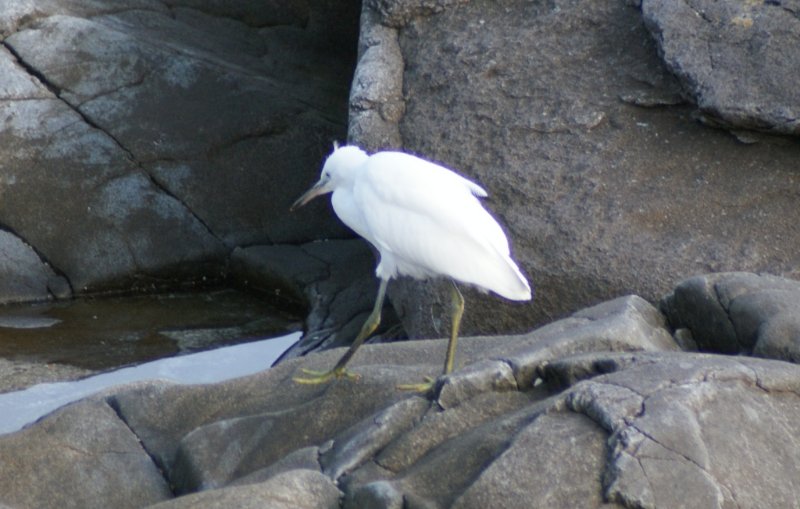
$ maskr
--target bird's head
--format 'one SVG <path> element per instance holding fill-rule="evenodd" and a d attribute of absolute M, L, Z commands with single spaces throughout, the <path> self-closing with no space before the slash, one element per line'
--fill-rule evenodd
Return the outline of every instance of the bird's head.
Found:
<path fill-rule="evenodd" d="M 364 151 L 355 146 L 347 146 L 339 147 L 334 143 L 334 151 L 327 157 L 322 169 L 320 179 L 309 189 L 294 202 L 290 209 L 292 211 L 304 205 L 316 197 L 334 191 L 339 187 L 353 182 L 356 169 L 364 163 L 368 157 Z"/>

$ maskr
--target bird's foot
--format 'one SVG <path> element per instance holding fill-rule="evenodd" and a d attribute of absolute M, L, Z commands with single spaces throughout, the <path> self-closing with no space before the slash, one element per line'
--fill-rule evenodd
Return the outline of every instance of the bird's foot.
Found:
<path fill-rule="evenodd" d="M 434 377 L 425 377 L 425 382 L 414 384 L 401 384 L 396 386 L 398 390 L 422 393 L 426 393 L 430 391 L 434 388 L 436 380 Z"/>
<path fill-rule="evenodd" d="M 360 380 L 360 375 L 350 372 L 343 368 L 336 368 L 329 371 L 319 371 L 302 368 L 301 371 L 305 374 L 310 376 L 306 377 L 294 377 L 293 381 L 299 384 L 312 385 L 323 384 L 335 378 L 338 379 L 345 378 L 354 381 Z"/>

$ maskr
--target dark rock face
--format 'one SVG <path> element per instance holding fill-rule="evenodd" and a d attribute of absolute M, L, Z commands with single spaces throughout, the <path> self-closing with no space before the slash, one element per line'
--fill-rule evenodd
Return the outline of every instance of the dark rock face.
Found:
<path fill-rule="evenodd" d="M 489 192 L 488 204 L 509 233 L 513 253 L 537 290 L 531 304 L 520 306 L 468 294 L 464 325 L 466 332 L 520 331 L 600 301 L 633 292 L 654 303 L 685 277 L 706 272 L 740 270 L 797 276 L 798 224 L 793 214 L 799 186 L 796 168 L 800 147 L 795 139 L 736 133 L 739 138 L 759 143 L 745 144 L 728 132 L 704 126 L 695 120 L 695 107 L 683 101 L 685 86 L 659 56 L 659 47 L 668 61 L 676 44 L 688 51 L 704 37 L 664 31 L 663 44 L 651 36 L 656 11 L 671 9 L 670 25 L 689 32 L 696 23 L 714 24 L 699 19 L 690 6 L 703 2 L 643 2 L 642 8 L 619 1 L 581 2 L 367 2 L 362 20 L 360 58 L 351 95 L 351 140 L 373 150 L 396 146 L 442 163 L 479 181 Z M 435 337 L 446 333 L 445 293 L 435 286 L 404 281 L 390 288 L 390 296 L 411 337 Z M 720 72 L 719 81 L 747 97 L 732 99 L 745 108 L 781 110 L 780 104 L 798 104 L 794 82 L 775 95 L 742 85 L 744 79 L 771 80 L 774 76 L 755 71 L 745 61 Z M 790 24 L 792 9 L 768 4 L 753 8 L 754 30 L 761 30 L 756 10 L 784 11 L 780 18 Z M 780 55 L 797 45 L 779 42 L 790 33 L 780 32 L 770 47 Z M 742 2 L 715 2 L 715 9 L 749 9 Z M 780 76 L 794 76 L 795 66 L 786 66 Z M 706 53 L 694 51 L 693 59 L 702 60 Z M 738 80 L 727 80 L 728 75 L 748 75 Z M 771 100 L 770 108 L 758 105 Z"/>
<path fill-rule="evenodd" d="M 347 95 L 357 34 L 358 2 L 157 2 L 142 0 L 121 4 L 114 2 L 18 2 L 0 12 L 0 194 L 0 223 L 5 227 L 2 249 L 15 255 L 2 272 L 16 275 L 19 287 L 5 288 L 0 300 L 26 300 L 108 288 L 160 285 L 219 275 L 232 248 L 242 244 L 290 242 L 316 235 L 341 235 L 344 231 L 331 216 L 321 213 L 304 217 L 286 213 L 293 196 L 312 180 L 333 139 L 344 137 Z"/>
<path fill-rule="evenodd" d="M 722 273 L 694 277 L 683 282 L 669 295 L 662 300 L 662 306 L 673 328 L 688 330 L 698 349 L 735 354 L 740 353 L 762 357 L 781 359 L 796 363 L 800 361 L 800 282 L 778 278 L 773 276 L 748 273 Z"/>
<path fill-rule="evenodd" d="M 239 283 L 272 294 L 284 301 L 290 301 L 310 308 L 305 319 L 305 332 L 302 339 L 285 352 L 280 360 L 292 358 L 314 351 L 349 345 L 356 336 L 373 307 L 377 292 L 378 282 L 374 274 L 375 258 L 366 241 L 355 239 L 308 243 L 303 245 L 254 246 L 235 250 L 231 257 L 231 272 Z M 393 339 L 401 336 L 402 329 L 390 304 L 385 303 L 380 327 L 370 340 L 375 343 L 379 339 Z"/>
<path fill-rule="evenodd" d="M 711 123 L 719 123 L 734 128 L 745 128 L 792 135 L 800 135 L 800 90 L 797 86 L 796 70 L 800 65 L 800 54 L 793 50 L 800 42 L 800 3 L 793 1 L 760 2 L 706 1 L 673 2 L 666 0 L 642 0 L 641 5 L 645 23 L 657 42 L 660 54 L 671 72 L 677 76 L 689 96 Z"/>
<path fill-rule="evenodd" d="M 299 386 L 290 380 L 303 367 L 318 369 L 330 366 L 343 351 L 335 350 L 288 361 L 257 375 L 212 385 L 182 386 L 156 382 L 118 388 L 64 408 L 24 430 L 0 438 L 0 451 L 7 460 L 0 468 L 0 503 L 15 507 L 142 507 L 155 503 L 158 508 L 211 507 L 389 508 L 410 507 L 634 507 L 657 508 L 693 506 L 706 507 L 790 507 L 800 496 L 795 480 L 800 468 L 800 448 L 794 423 L 800 419 L 800 367 L 774 360 L 681 351 L 662 313 L 637 296 L 628 296 L 603 303 L 521 336 L 463 338 L 455 372 L 438 380 L 435 390 L 427 397 L 397 390 L 395 386 L 438 372 L 445 341 L 416 341 L 363 347 L 351 366 L 363 378 L 317 386 Z M 770 314 L 774 304 L 748 296 L 786 292 L 795 282 L 740 273 L 704 276 L 730 304 L 732 322 Z M 700 286 L 695 278 L 676 287 L 675 296 Z M 53 486 L 67 487 L 54 496 Z"/>

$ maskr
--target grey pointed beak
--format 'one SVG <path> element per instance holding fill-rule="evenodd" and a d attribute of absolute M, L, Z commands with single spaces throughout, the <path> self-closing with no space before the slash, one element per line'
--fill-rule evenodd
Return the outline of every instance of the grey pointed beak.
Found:
<path fill-rule="evenodd" d="M 314 198 L 326 192 L 324 188 L 324 182 L 320 180 L 304 193 L 292 204 L 290 208 L 290 212 L 295 210 L 303 206 Z"/>

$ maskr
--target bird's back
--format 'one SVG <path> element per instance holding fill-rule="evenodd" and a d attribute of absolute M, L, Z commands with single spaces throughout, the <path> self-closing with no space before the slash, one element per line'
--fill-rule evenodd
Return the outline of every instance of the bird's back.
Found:
<path fill-rule="evenodd" d="M 401 275 L 423 278 L 441 275 L 488 290 L 513 300 L 529 300 L 531 295 L 528 283 L 510 257 L 508 242 L 500 226 L 483 207 L 476 197 L 487 195 L 480 186 L 439 165 L 399 152 L 380 152 L 368 158 L 354 181 L 352 192 L 353 205 L 360 211 L 363 232 L 355 230 L 376 246 L 382 255 L 377 276 L 388 278 Z"/>

